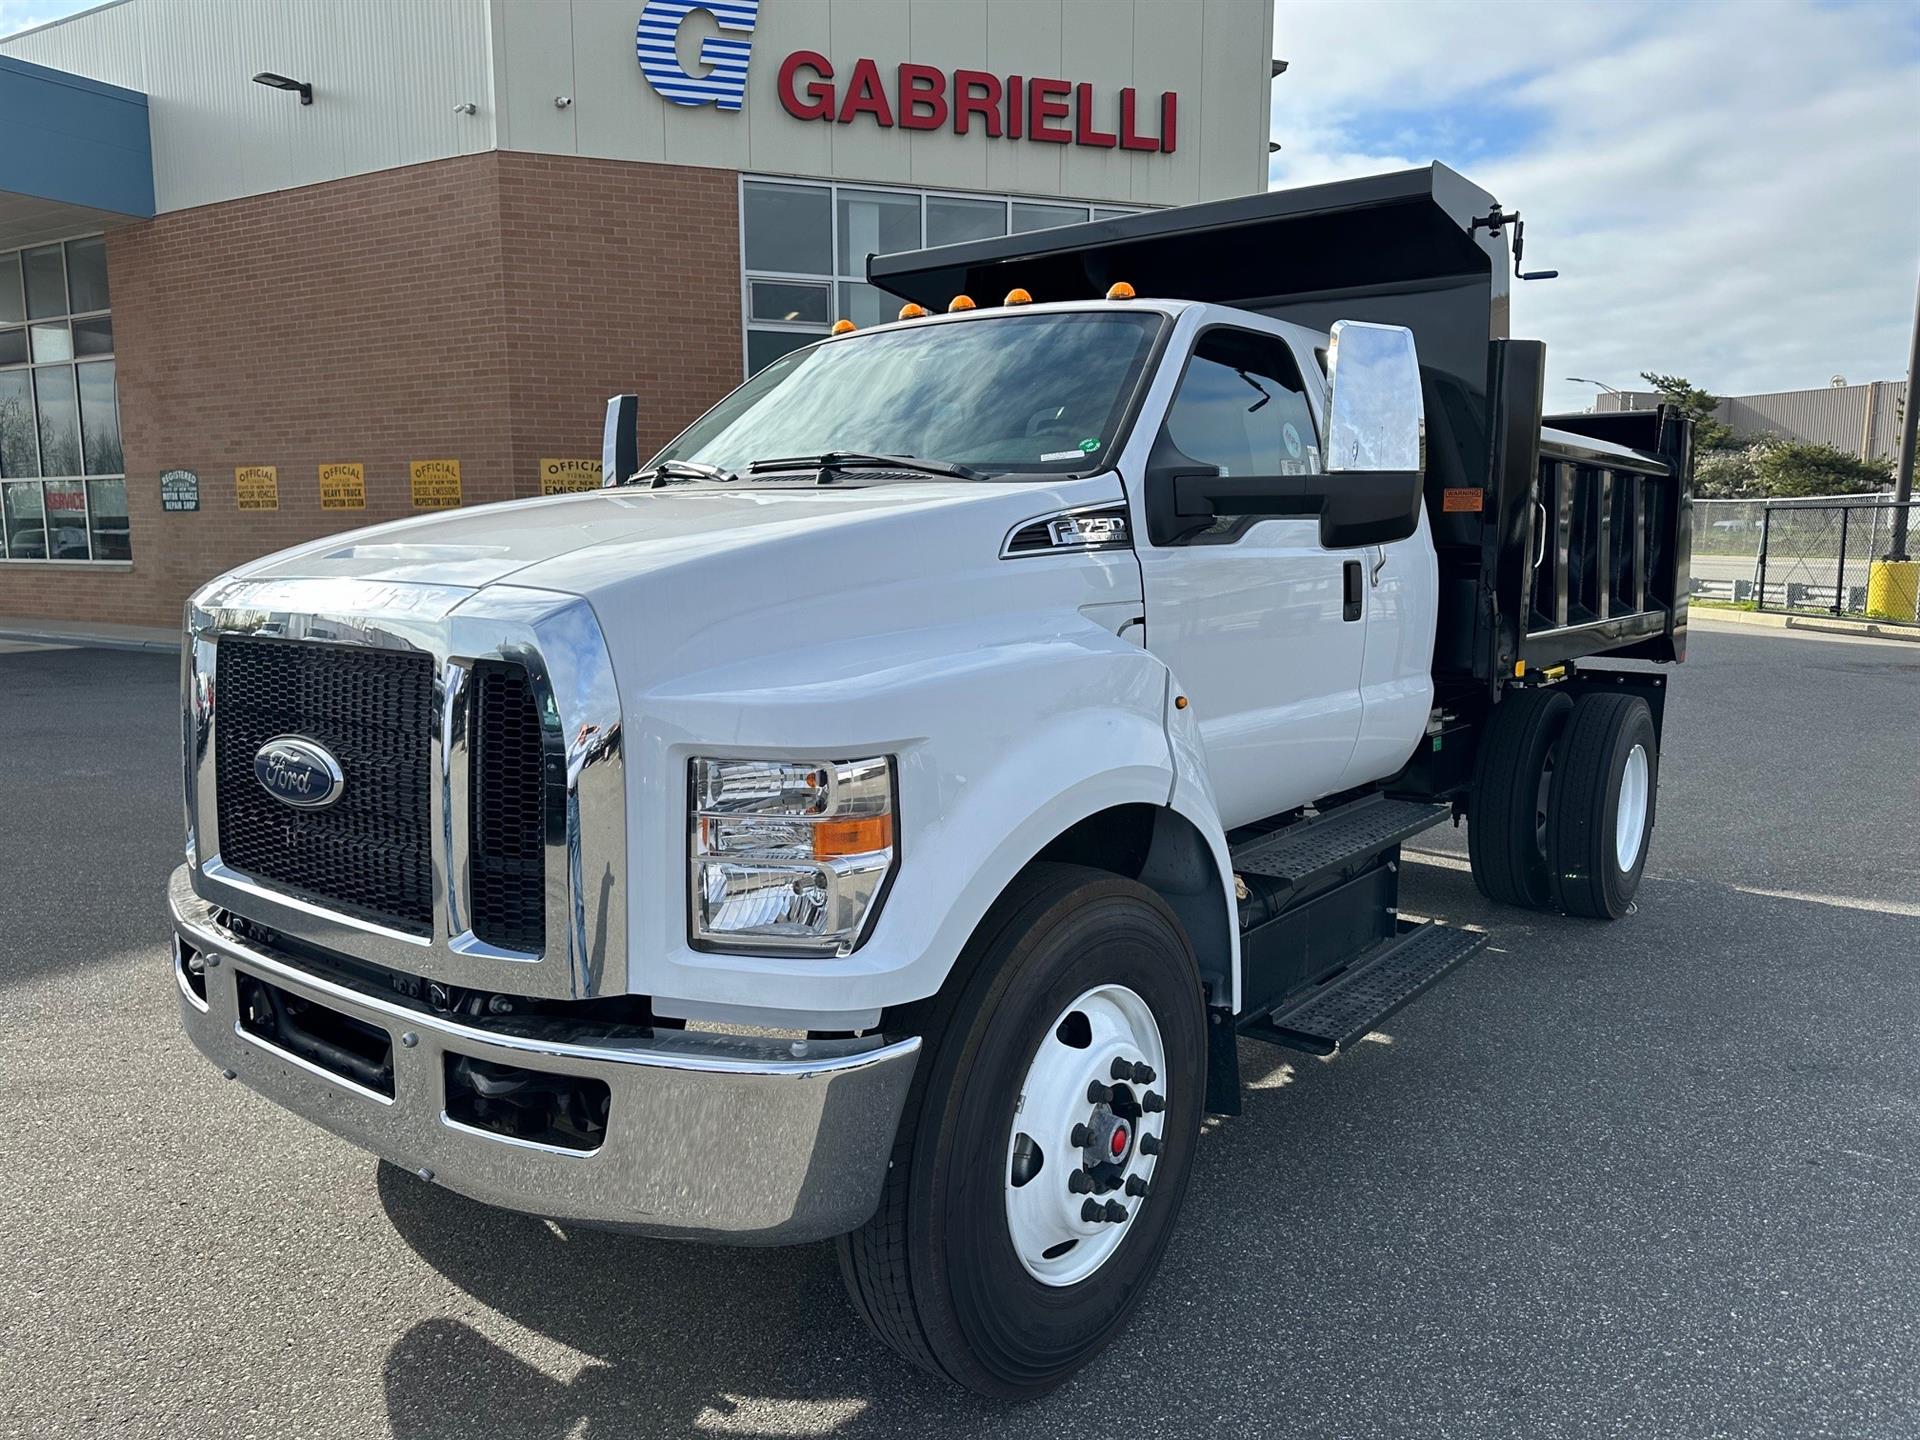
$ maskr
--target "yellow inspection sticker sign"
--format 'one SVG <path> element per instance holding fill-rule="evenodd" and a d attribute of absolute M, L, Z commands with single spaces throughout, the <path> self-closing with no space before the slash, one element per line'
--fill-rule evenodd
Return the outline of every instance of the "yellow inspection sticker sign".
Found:
<path fill-rule="evenodd" d="M 235 467 L 235 479 L 237 508 L 243 511 L 278 511 L 277 467 L 252 465 Z"/>
<path fill-rule="evenodd" d="M 324 464 L 318 467 L 321 508 L 327 510 L 364 509 L 366 504 L 365 495 L 365 467 L 361 462 Z"/>
<path fill-rule="evenodd" d="M 456 459 L 414 460 L 410 465 L 412 505 L 416 508 L 453 508 L 462 504 L 460 462 Z"/>
<path fill-rule="evenodd" d="M 598 459 L 549 459 L 540 459 L 540 492 L 542 495 L 599 489 L 602 483 L 602 462 Z"/>

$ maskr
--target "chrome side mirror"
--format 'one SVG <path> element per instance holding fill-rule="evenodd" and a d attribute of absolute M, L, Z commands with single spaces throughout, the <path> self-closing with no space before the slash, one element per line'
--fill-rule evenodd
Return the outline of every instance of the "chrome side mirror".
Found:
<path fill-rule="evenodd" d="M 1327 366 L 1331 389 L 1327 429 L 1326 468 L 1329 472 L 1422 472 L 1424 467 L 1424 410 L 1416 345 L 1411 331 L 1404 327 L 1343 320 L 1332 327 Z"/>

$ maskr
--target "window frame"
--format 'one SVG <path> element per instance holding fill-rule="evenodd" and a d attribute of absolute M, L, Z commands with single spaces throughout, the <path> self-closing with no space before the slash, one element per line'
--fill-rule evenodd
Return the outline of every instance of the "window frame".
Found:
<path fill-rule="evenodd" d="M 1321 375 L 1318 403 L 1309 376 L 1318 373 L 1302 367 L 1300 345 L 1285 333 L 1222 320 L 1211 320 L 1203 322 L 1192 334 L 1156 429 L 1153 450 L 1157 452 L 1163 439 L 1171 445 L 1170 421 L 1192 366 L 1208 336 L 1221 331 L 1250 336 L 1277 346 L 1289 357 L 1298 378 L 1315 447 L 1321 457 L 1321 469 L 1298 476 L 1256 474 L 1230 479 L 1287 479 L 1328 478 L 1331 472 L 1326 471 L 1323 434 L 1326 379 Z M 1232 523 L 1218 530 L 1201 531 L 1169 542 L 1148 539 L 1155 549 L 1168 549 L 1237 543 L 1254 525 L 1270 519 L 1307 519 L 1289 512 L 1232 516 Z M 1206 464 L 1200 457 L 1189 457 Z"/>
<path fill-rule="evenodd" d="M 124 436 L 119 403 L 117 335 L 107 353 L 82 356 L 75 351 L 66 360 L 38 361 L 33 358 L 32 331 L 36 324 L 65 324 L 72 350 L 72 325 L 83 320 L 112 319 L 111 279 L 108 275 L 108 305 L 102 309 L 74 310 L 70 246 L 90 240 L 106 241 L 105 231 L 91 231 L 0 252 L 19 256 L 23 321 L 3 327 L 21 330 L 27 341 L 27 360 L 0 368 L 0 374 L 27 376 L 28 431 L 34 452 L 34 475 L 0 475 L 0 496 L 9 486 L 31 484 L 39 487 L 43 556 L 13 556 L 10 533 L 0 513 L 0 565 L 93 565 L 131 567 L 131 541 L 126 558 L 94 556 L 93 482 L 117 482 L 126 487 Z M 41 371 L 67 370 L 72 377 L 78 472 L 47 475 L 39 396 Z M 114 367 L 113 400 L 115 429 L 121 433 L 120 469 L 91 473 L 81 368 L 102 363 Z M 61 314 L 33 317 L 27 295 L 26 255 L 51 248 L 59 252 L 65 305 Z M 80 511 L 59 511 L 63 521 L 73 515 L 86 543 L 86 556 L 53 556 L 54 511 L 46 504 L 48 483 L 77 483 L 82 503 Z"/>
<path fill-rule="evenodd" d="M 1099 218 L 1110 219 L 1129 214 L 1146 213 L 1153 207 L 1130 207 L 1107 202 L 1027 195 L 1010 192 L 971 191 L 941 187 L 919 187 L 877 182 L 741 172 L 738 181 L 739 252 L 741 261 L 740 295 L 742 380 L 751 377 L 749 331 L 784 333 L 824 338 L 832 334 L 832 325 L 847 313 L 839 304 L 842 285 L 868 283 L 866 275 L 841 273 L 841 192 L 874 192 L 911 197 L 917 200 L 919 247 L 926 247 L 928 199 L 945 199 L 997 203 L 1002 211 L 1002 237 L 1012 234 L 1012 206 L 1017 203 L 1078 207 L 1091 221 L 1096 210 L 1108 212 Z M 750 269 L 747 265 L 747 189 L 749 185 L 819 190 L 827 192 L 829 272 L 821 273 Z M 754 280 L 825 283 L 829 286 L 829 320 L 824 323 L 755 320 L 752 316 L 751 285 Z"/>

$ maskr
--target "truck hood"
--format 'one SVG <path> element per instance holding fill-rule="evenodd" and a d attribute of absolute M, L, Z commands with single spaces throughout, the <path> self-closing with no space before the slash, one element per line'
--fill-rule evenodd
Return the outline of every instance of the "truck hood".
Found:
<path fill-rule="evenodd" d="M 1052 510 L 1122 498 L 1117 476 L 1054 483 L 1002 484 L 937 480 L 828 488 L 696 483 L 653 490 L 624 489 L 515 501 L 377 525 L 271 555 L 233 572 L 248 579 L 325 577 L 477 587 L 506 582 L 586 596 L 659 570 L 706 564 L 731 553 L 797 546 L 827 562 L 843 535 L 857 550 L 867 548 L 851 533 L 900 523 L 959 539 L 955 531 L 978 529 L 997 552 L 1002 527 Z"/>

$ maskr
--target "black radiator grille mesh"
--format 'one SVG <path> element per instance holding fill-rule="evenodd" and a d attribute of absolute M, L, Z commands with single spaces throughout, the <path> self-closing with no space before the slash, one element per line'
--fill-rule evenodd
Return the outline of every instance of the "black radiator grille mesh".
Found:
<path fill-rule="evenodd" d="M 304 642 L 227 638 L 219 640 L 215 687 L 215 743 L 220 855 L 226 865 L 318 904 L 415 933 L 431 934 L 433 914 L 429 800 L 435 676 L 429 656 Z M 335 756 L 346 779 L 340 799 L 324 809 L 291 809 L 268 794 L 254 778 L 254 754 L 269 739 L 291 734 L 320 743 Z"/>
<path fill-rule="evenodd" d="M 539 954 L 545 941 L 545 867 L 544 781 L 541 718 L 526 670 L 518 665 L 484 662 L 474 666 L 470 774 L 471 835 L 470 862 L 472 925 L 474 935 L 492 945 Z"/>

